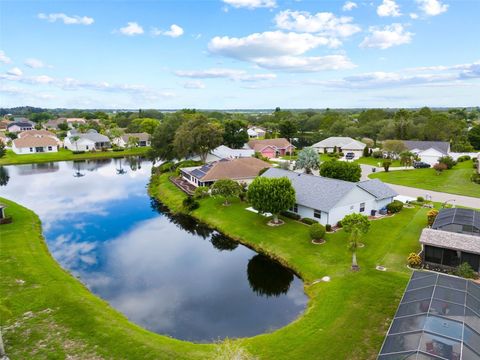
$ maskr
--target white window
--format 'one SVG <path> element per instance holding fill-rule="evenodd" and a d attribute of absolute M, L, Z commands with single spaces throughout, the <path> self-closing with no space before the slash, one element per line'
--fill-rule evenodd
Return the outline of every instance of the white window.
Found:
<path fill-rule="evenodd" d="M 316 209 L 314 209 L 314 213 L 313 214 L 314 218 L 316 218 L 320 219 L 321 217 L 321 211 Z"/>
<path fill-rule="evenodd" d="M 365 210 L 365 203 L 360 203 L 360 207 L 359 212 L 364 212 Z"/>

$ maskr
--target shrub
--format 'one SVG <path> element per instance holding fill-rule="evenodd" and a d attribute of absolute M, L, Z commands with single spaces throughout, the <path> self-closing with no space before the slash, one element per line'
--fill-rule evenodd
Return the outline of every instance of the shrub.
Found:
<path fill-rule="evenodd" d="M 392 162 L 390 159 L 385 159 L 382 164 L 383 168 L 384 168 L 385 172 L 388 172 Z"/>
<path fill-rule="evenodd" d="M 336 225 L 338 228 L 342 228 L 343 225 L 341 221 L 338 221 Z"/>
<path fill-rule="evenodd" d="M 478 174 L 472 174 L 471 179 L 471 181 L 477 184 L 480 184 L 480 174 L 476 173 Z"/>
<path fill-rule="evenodd" d="M 326 230 L 324 226 L 318 223 L 314 223 L 316 224 L 312 224 L 309 230 L 310 238 L 313 240 L 318 240 L 323 239 L 324 235 L 325 237 Z"/>
<path fill-rule="evenodd" d="M 326 227 L 326 231 L 330 232 L 332 230 L 332 226 L 330 224 L 326 224 L 325 229 Z"/>
<path fill-rule="evenodd" d="M 284 211 L 280 214 L 288 218 L 295 220 L 300 220 L 301 216 L 295 213 L 288 211 Z"/>
<path fill-rule="evenodd" d="M 158 171 L 161 173 L 165 173 L 174 170 L 174 164 L 171 162 L 165 162 L 158 167 Z"/>
<path fill-rule="evenodd" d="M 396 213 L 400 212 L 403 208 L 403 204 L 401 201 L 395 200 L 394 201 L 387 205 L 387 208 L 388 212 L 392 213 Z"/>
<path fill-rule="evenodd" d="M 219 179 L 212 185 L 211 190 L 212 195 L 222 197 L 224 198 L 224 205 L 229 205 L 228 199 L 238 197 L 242 189 L 238 183 L 230 179 Z"/>
<path fill-rule="evenodd" d="M 439 211 L 435 209 L 432 209 L 427 212 L 427 224 L 430 226 L 434 223 L 435 219 L 439 212 Z"/>
<path fill-rule="evenodd" d="M 410 267 L 419 268 L 422 262 L 421 258 L 418 254 L 414 253 L 410 253 L 407 259 L 407 262 Z"/>
<path fill-rule="evenodd" d="M 477 275 L 476 274 L 472 267 L 471 267 L 469 263 L 465 262 L 455 268 L 455 272 L 454 270 L 455 275 L 466 278 L 476 278 Z"/>
<path fill-rule="evenodd" d="M 79 154 L 83 154 L 86 152 L 84 151 L 72 151 L 72 152 L 74 155 Z"/>
<path fill-rule="evenodd" d="M 378 159 L 382 159 L 383 157 L 383 152 L 379 150 L 375 151 L 372 152 L 372 157 Z"/>
<path fill-rule="evenodd" d="M 468 155 L 462 155 L 464 156 L 460 156 L 457 160 L 457 162 L 462 162 L 470 160 L 472 158 Z"/>
<path fill-rule="evenodd" d="M 308 225 L 312 225 L 318 223 L 316 220 L 309 218 L 303 218 L 302 217 L 301 222 Z"/>
<path fill-rule="evenodd" d="M 119 147 L 116 147 L 112 148 L 112 151 L 117 152 L 121 152 L 125 150 L 124 148 Z"/>
<path fill-rule="evenodd" d="M 448 169 L 448 166 L 444 163 L 436 163 L 433 167 L 438 175 L 440 175 L 444 170 Z"/>
<path fill-rule="evenodd" d="M 444 156 L 440 158 L 439 157 L 438 163 L 440 164 L 444 164 L 448 167 L 446 168 L 449 169 L 453 168 L 456 164 L 455 160 L 450 156 Z"/>
<path fill-rule="evenodd" d="M 200 204 L 194 198 L 190 196 L 189 196 L 183 200 L 183 204 L 184 208 L 188 211 L 192 211 L 199 208 Z"/>
<path fill-rule="evenodd" d="M 320 167 L 320 175 L 324 177 L 332 178 L 347 181 L 354 182 L 358 182 L 361 177 L 361 168 L 357 163 L 340 161 L 325 161 Z"/>
<path fill-rule="evenodd" d="M 418 203 L 419 202 L 424 202 L 425 200 L 423 197 L 419 196 L 417 198 Z"/>
<path fill-rule="evenodd" d="M 205 186 L 198 186 L 195 190 L 194 194 L 194 198 L 199 199 L 205 198 L 209 196 L 209 188 Z"/>
<path fill-rule="evenodd" d="M 370 155 L 369 147 L 368 146 L 364 146 L 366 147 L 363 150 L 363 157 L 369 157 Z"/>

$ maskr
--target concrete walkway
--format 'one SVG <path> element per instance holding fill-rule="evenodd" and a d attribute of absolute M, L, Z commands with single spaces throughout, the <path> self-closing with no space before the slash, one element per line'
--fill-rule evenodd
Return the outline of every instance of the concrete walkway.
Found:
<path fill-rule="evenodd" d="M 436 202 L 445 203 L 447 200 L 449 204 L 456 205 L 460 205 L 468 207 L 476 208 L 480 208 L 480 198 L 471 197 L 440 192 L 423 189 L 404 186 L 392 184 L 387 184 L 400 195 L 410 196 L 415 198 L 420 196 Z M 372 170 L 373 166 L 367 165 L 361 165 L 362 171 L 362 180 L 368 180 L 368 175 L 372 174 Z M 383 171 L 383 168 L 376 168 L 376 172 Z"/>

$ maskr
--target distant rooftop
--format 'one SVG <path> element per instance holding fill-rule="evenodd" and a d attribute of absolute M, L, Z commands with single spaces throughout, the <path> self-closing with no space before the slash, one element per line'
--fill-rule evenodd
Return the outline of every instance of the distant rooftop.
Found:
<path fill-rule="evenodd" d="M 435 141 L 415 141 L 405 140 L 403 141 L 406 147 L 410 150 L 415 150 L 415 149 L 423 151 L 432 148 L 446 155 L 449 152 L 450 146 L 449 142 Z"/>

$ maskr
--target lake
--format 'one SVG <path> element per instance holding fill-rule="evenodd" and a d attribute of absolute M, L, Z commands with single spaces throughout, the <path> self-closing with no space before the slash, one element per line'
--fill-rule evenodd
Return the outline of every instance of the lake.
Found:
<path fill-rule="evenodd" d="M 303 312 L 308 300 L 303 291 L 302 281 L 289 270 L 278 263 L 243 246 L 187 216 L 172 216 L 162 204 L 148 197 L 147 186 L 151 172 L 151 163 L 133 158 L 7 166 L 0 167 L 0 196 L 13 200 L 35 211 L 41 219 L 46 240 L 51 253 L 58 262 L 87 286 L 91 291 L 104 299 L 138 325 L 157 333 L 195 342 L 208 342 L 227 337 L 246 337 L 275 330 L 291 322 Z"/>

